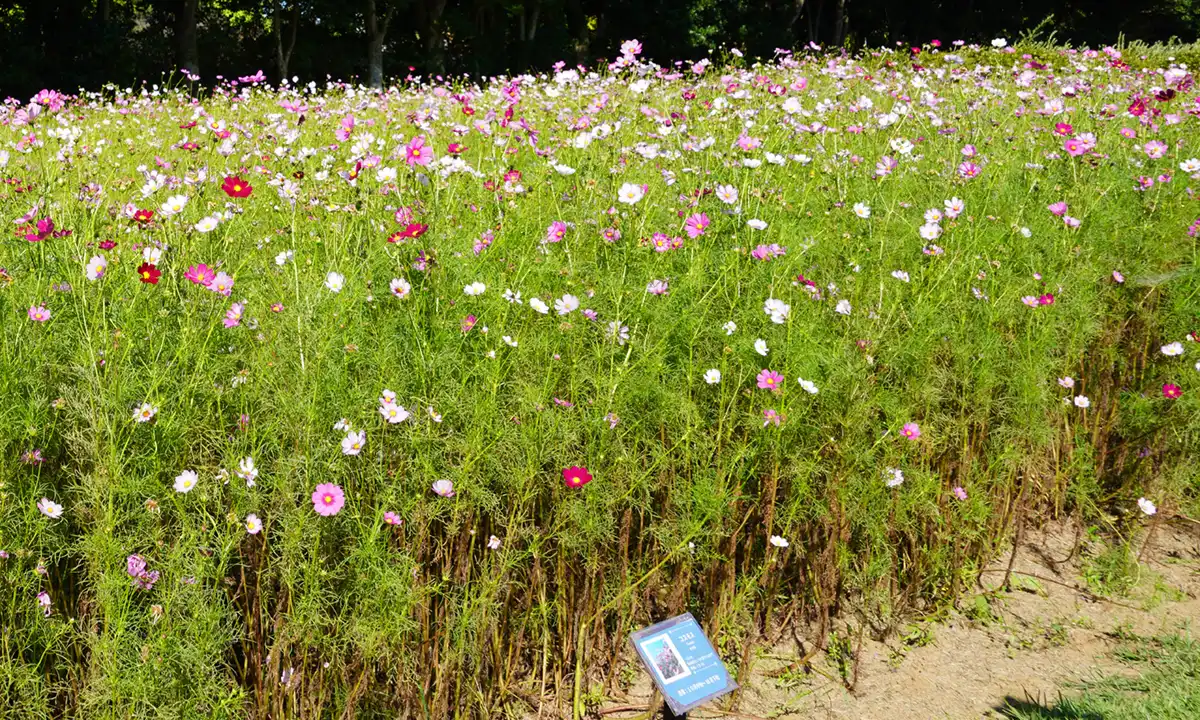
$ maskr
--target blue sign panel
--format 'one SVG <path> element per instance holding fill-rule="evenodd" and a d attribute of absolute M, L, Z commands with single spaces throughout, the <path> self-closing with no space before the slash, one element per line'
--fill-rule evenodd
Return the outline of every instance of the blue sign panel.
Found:
<path fill-rule="evenodd" d="M 701 704 L 737 689 L 737 684 L 730 678 L 724 665 L 696 620 L 690 613 L 686 613 L 633 633 L 631 639 L 640 657 L 673 713 L 680 715 Z"/>

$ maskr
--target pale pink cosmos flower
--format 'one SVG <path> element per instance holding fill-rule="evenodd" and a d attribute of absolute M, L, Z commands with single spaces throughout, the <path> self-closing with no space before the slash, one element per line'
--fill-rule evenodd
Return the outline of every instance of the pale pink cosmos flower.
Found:
<path fill-rule="evenodd" d="M 384 515 L 384 522 L 389 525 L 398 526 L 403 524 L 403 519 L 396 513 L 392 511 L 387 511 Z"/>
<path fill-rule="evenodd" d="M 355 432 L 351 431 L 346 434 L 341 443 L 342 451 L 344 455 L 359 455 L 365 443 L 365 431 L 361 431 Z"/>
<path fill-rule="evenodd" d="M 453 483 L 452 481 L 445 479 L 436 480 L 432 485 L 432 489 L 435 494 L 447 498 L 454 497 L 455 493 Z"/>
<path fill-rule="evenodd" d="M 1048 208 L 1055 216 L 1062 216 L 1067 212 L 1068 208 L 1067 203 L 1063 201 L 1059 201 L 1048 205 Z"/>
<path fill-rule="evenodd" d="M 244 303 L 234 302 L 227 311 L 223 321 L 224 327 L 229 328 L 237 327 L 241 324 L 241 320 L 244 308 Z"/>
<path fill-rule="evenodd" d="M 48 321 L 51 317 L 51 311 L 43 305 L 36 305 L 29 308 L 27 312 L 28 318 L 32 321 L 42 323 Z"/>
<path fill-rule="evenodd" d="M 330 483 L 318 484 L 311 496 L 314 509 L 318 514 L 326 517 L 335 515 L 343 508 L 345 500 L 343 490 L 338 485 Z"/>

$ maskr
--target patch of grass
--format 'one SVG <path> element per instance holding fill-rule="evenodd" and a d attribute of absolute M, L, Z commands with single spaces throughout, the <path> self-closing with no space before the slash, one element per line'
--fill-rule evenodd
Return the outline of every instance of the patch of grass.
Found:
<path fill-rule="evenodd" d="M 1012 720 L 1183 720 L 1194 720 L 1200 716 L 1200 644 L 1189 634 L 1180 633 L 1158 637 L 1128 636 L 1112 654 L 1134 671 L 1133 675 L 1110 675 L 1075 685 L 1072 693 L 1051 704 L 1008 698 L 1005 707 L 999 709 L 1001 715 Z"/>

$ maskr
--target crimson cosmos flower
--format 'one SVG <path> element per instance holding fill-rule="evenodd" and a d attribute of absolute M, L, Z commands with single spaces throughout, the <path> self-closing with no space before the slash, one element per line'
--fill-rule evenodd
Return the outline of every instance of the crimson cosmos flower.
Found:
<path fill-rule="evenodd" d="M 236 198 L 245 198 L 250 196 L 253 189 L 251 185 L 246 181 L 237 176 L 227 176 L 224 180 L 221 188 L 229 197 Z"/>
<path fill-rule="evenodd" d="M 573 489 L 577 489 L 582 487 L 591 481 L 593 477 L 586 468 L 579 466 L 571 466 L 562 471 L 565 485 Z"/>
<path fill-rule="evenodd" d="M 136 211 L 133 217 L 134 220 L 140 223 L 145 224 L 150 222 L 155 214 L 153 210 L 145 209 L 141 209 Z"/>
<path fill-rule="evenodd" d="M 161 272 L 155 265 L 148 263 L 143 263 L 137 268 L 138 278 L 142 283 L 153 284 L 157 284 L 161 276 Z"/>

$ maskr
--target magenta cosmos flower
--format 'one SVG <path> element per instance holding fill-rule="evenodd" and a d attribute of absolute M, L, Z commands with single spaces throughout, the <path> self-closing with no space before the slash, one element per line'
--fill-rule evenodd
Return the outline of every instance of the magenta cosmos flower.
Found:
<path fill-rule="evenodd" d="M 1162 393 L 1165 398 L 1172 399 L 1177 399 L 1182 396 L 1182 390 L 1178 385 L 1167 383 L 1162 386 Z"/>
<path fill-rule="evenodd" d="M 767 389 L 776 392 L 780 391 L 784 381 L 784 377 L 780 374 L 774 371 L 768 369 L 764 369 L 757 375 L 757 386 L 762 389 Z"/>
<path fill-rule="evenodd" d="M 332 516 L 338 514 L 344 505 L 344 492 L 338 485 L 330 483 L 324 483 L 317 486 L 311 497 L 315 511 L 322 516 Z"/>
<path fill-rule="evenodd" d="M 901 435 L 907 439 L 914 440 L 921 436 L 921 432 L 917 423 L 910 422 L 904 424 L 901 430 Z"/>
<path fill-rule="evenodd" d="M 418 135 L 409 142 L 406 147 L 406 162 L 411 166 L 417 165 L 426 166 L 431 162 L 433 155 L 433 150 L 425 144 L 425 139 L 423 135 Z"/>

